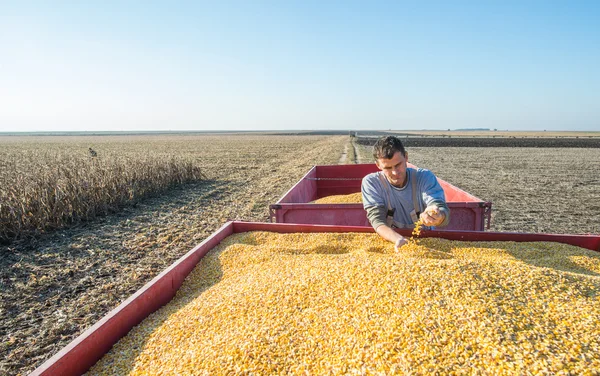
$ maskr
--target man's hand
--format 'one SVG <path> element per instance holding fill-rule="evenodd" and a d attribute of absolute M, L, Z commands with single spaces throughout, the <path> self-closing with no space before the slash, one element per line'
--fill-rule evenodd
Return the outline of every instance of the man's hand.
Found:
<path fill-rule="evenodd" d="M 409 241 L 403 237 L 398 233 L 394 230 L 386 225 L 379 225 L 375 230 L 382 238 L 388 241 L 393 243 L 396 251 L 405 244 Z"/>
<path fill-rule="evenodd" d="M 394 248 L 396 252 L 398 252 L 400 247 L 404 246 L 403 245 L 408 243 L 407 239 L 401 236 L 400 236 L 395 243 L 395 247 Z"/>
<path fill-rule="evenodd" d="M 445 216 L 444 214 L 440 212 L 438 208 L 434 206 L 431 206 L 426 208 L 424 212 L 420 214 L 420 218 L 425 226 L 438 226 L 444 222 Z"/>

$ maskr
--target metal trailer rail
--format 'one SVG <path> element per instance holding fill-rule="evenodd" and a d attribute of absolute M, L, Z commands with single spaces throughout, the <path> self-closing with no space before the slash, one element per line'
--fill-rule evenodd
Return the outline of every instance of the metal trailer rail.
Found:
<path fill-rule="evenodd" d="M 379 171 L 375 164 L 355 164 L 353 165 L 329 165 L 315 166 L 277 202 L 269 206 L 271 222 L 280 223 L 296 223 L 365 226 L 370 226 L 362 203 L 334 204 L 314 204 L 310 202 L 323 197 L 334 195 L 342 195 L 360 192 L 362 178 L 370 173 Z M 464 230 L 483 231 L 490 228 L 492 202 L 484 201 L 457 187 L 443 180 L 437 178 L 444 191 L 451 214 L 450 223 L 443 230 Z M 417 167 L 409 163 L 409 167 Z"/>
<path fill-rule="evenodd" d="M 135 293 L 34 371 L 29 375 L 58 376 L 82 375 L 107 353 L 116 342 L 152 313 L 167 303 L 173 298 L 185 279 L 202 257 L 229 235 L 249 231 L 268 231 L 282 233 L 352 232 L 373 233 L 372 227 L 299 224 L 280 224 L 232 221 L 227 223 L 201 243 L 195 247 Z M 600 235 L 577 235 L 487 232 L 473 231 L 423 231 L 420 237 L 437 237 L 452 240 L 475 241 L 511 241 L 522 242 L 543 241 L 565 243 L 600 252 Z M 410 236 L 412 229 L 403 229 L 397 231 L 404 236 Z"/>

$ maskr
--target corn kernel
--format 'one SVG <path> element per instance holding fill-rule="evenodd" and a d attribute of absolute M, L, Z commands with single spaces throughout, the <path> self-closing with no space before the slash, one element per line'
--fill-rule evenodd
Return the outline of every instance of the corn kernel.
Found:
<path fill-rule="evenodd" d="M 324 197 L 313 201 L 312 203 L 317 204 L 327 204 L 350 203 L 362 203 L 362 192 L 357 192 L 359 193 L 355 193 L 344 195 L 333 195 Z"/>
<path fill-rule="evenodd" d="M 173 300 L 136 327 L 90 370 L 89 375 L 196 374 L 436 374 L 591 374 L 600 368 L 600 253 L 558 243 L 464 242 L 430 238 L 414 239 L 394 253 L 393 246 L 375 234 L 342 233 L 286 234 L 252 232 L 232 235 L 205 256 L 186 280 Z"/>

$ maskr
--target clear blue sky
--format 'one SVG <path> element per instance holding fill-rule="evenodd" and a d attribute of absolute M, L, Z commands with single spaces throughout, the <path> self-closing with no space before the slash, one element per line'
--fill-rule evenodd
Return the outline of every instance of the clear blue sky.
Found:
<path fill-rule="evenodd" d="M 600 1 L 387 1 L 238 1 L 173 2 L 119 1 L 0 1 L 0 131 L 229 130 L 334 129 L 422 129 L 493 128 L 513 130 L 600 130 Z"/>

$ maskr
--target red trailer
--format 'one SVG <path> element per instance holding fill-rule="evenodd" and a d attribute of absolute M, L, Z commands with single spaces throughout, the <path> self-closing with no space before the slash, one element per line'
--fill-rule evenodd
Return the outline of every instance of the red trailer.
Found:
<path fill-rule="evenodd" d="M 169 302 L 173 298 L 187 276 L 203 256 L 228 236 L 235 233 L 254 231 L 267 231 L 283 233 L 301 232 L 305 233 L 322 232 L 354 232 L 371 233 L 375 231 L 370 227 L 319 225 L 255 223 L 247 222 L 228 222 L 216 232 L 169 267 L 46 362 L 34 371 L 31 375 L 80 375 L 84 373 L 108 352 L 117 341 L 153 312 Z M 478 241 L 513 241 L 520 242 L 543 241 L 565 243 L 600 252 L 600 235 L 569 235 L 489 232 L 469 231 L 423 231 L 421 237 L 436 237 L 453 240 Z M 410 236 L 411 230 L 398 230 L 403 236 Z"/>
<path fill-rule="evenodd" d="M 376 164 L 356 164 L 346 165 L 315 166 L 276 203 L 269 206 L 271 222 L 282 223 L 295 223 L 364 226 L 370 226 L 365 212 L 361 203 L 338 204 L 314 204 L 310 202 L 323 197 L 334 195 L 342 195 L 360 192 L 362 178 L 370 173 L 378 171 Z M 451 211 L 451 221 L 443 230 L 483 231 L 490 228 L 491 210 L 492 203 L 483 201 L 443 180 L 437 178 L 444 191 L 448 205 Z M 416 166 L 409 164 L 410 168 Z"/>

